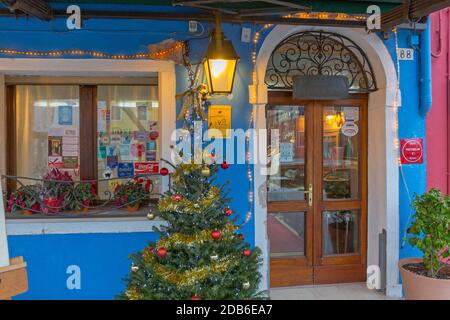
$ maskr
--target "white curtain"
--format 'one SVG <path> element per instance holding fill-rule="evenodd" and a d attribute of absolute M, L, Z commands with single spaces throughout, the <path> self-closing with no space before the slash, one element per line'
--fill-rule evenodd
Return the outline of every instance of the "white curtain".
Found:
<path fill-rule="evenodd" d="M 58 118 L 58 111 L 60 106 L 72 106 L 72 123 L 71 127 L 79 129 L 79 86 L 59 85 L 18 85 L 16 88 L 16 139 L 17 161 L 17 176 L 40 178 L 48 171 L 48 141 L 49 131 L 59 128 L 67 127 L 67 125 L 60 125 Z"/>

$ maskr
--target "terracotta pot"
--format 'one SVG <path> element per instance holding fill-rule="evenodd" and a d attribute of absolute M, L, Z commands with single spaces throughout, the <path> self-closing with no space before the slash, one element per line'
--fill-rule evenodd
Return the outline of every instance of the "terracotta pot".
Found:
<path fill-rule="evenodd" d="M 423 259 L 413 258 L 408 259 L 403 259 L 399 261 L 399 266 L 403 284 L 405 299 L 408 300 L 450 300 L 450 280 L 436 279 L 427 277 L 416 274 L 403 268 L 404 265 L 414 263 L 421 263 Z"/>
<path fill-rule="evenodd" d="M 82 208 L 75 211 L 77 213 L 84 213 L 84 214 L 89 212 L 89 208 L 85 207 L 82 207 Z"/>
<path fill-rule="evenodd" d="M 22 210 L 22 214 L 26 216 L 32 216 L 34 213 L 32 211 L 28 210 Z"/>
<path fill-rule="evenodd" d="M 136 203 L 135 205 L 128 205 L 127 208 L 128 212 L 132 213 L 138 211 L 140 208 L 140 203 Z"/>

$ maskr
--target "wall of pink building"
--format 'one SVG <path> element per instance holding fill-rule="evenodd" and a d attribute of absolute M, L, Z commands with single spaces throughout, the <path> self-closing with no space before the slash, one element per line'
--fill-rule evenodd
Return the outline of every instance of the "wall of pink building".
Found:
<path fill-rule="evenodd" d="M 450 191 L 450 129 L 450 52 L 449 48 L 450 44 L 450 9 L 447 9 L 433 14 L 431 18 L 432 49 L 433 57 L 432 61 L 433 81 L 433 105 L 427 119 L 427 188 L 438 188 L 449 195 Z"/>

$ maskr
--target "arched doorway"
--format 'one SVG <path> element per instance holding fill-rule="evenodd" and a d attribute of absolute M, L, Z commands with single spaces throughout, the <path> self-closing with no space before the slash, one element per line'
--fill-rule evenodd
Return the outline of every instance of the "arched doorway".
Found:
<path fill-rule="evenodd" d="M 378 237 L 383 228 L 387 230 L 388 243 L 386 247 L 387 266 L 386 271 L 387 296 L 401 296 L 397 266 L 399 249 L 398 206 L 398 180 L 397 153 L 395 147 L 391 142 L 396 139 L 394 128 L 396 120 L 396 114 L 393 109 L 398 96 L 396 84 L 396 73 L 394 64 L 390 55 L 382 40 L 376 34 L 368 34 L 364 29 L 352 29 L 336 27 L 284 26 L 277 26 L 265 37 L 257 56 L 256 81 L 250 88 L 250 93 L 255 115 L 255 128 L 260 129 L 267 129 L 266 110 L 269 96 L 265 79 L 266 74 L 272 54 L 279 45 L 281 41 L 301 32 L 322 31 L 344 36 L 354 42 L 367 56 L 373 67 L 373 77 L 377 79 L 378 91 L 367 90 L 368 117 L 369 121 L 368 134 L 368 200 L 367 265 L 378 264 Z M 264 174 L 265 170 L 264 160 L 255 166 L 255 221 L 256 245 L 262 248 L 264 256 L 262 271 L 264 279 L 261 289 L 268 289 L 270 276 L 273 272 L 270 267 L 269 241 L 267 236 L 268 208 L 265 194 L 260 190 L 265 190 L 268 178 Z"/>
<path fill-rule="evenodd" d="M 270 160 L 278 169 L 268 177 L 267 190 L 268 213 L 267 224 L 270 248 L 271 287 L 283 286 L 364 281 L 366 276 L 367 262 L 367 93 L 377 89 L 372 67 L 361 49 L 349 39 L 341 35 L 322 31 L 306 31 L 292 35 L 281 42 L 272 53 L 266 73 L 265 82 L 269 90 L 266 117 L 269 143 Z M 272 139 L 275 132 L 278 139 Z"/>

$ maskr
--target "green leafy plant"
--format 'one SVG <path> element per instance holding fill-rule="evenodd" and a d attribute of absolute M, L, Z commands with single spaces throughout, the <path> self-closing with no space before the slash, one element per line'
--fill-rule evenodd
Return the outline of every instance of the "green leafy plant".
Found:
<path fill-rule="evenodd" d="M 11 193 L 8 199 L 6 211 L 9 212 L 15 212 L 19 210 L 28 210 L 36 213 L 41 210 L 41 206 L 39 200 L 39 193 L 40 185 L 27 185 L 21 187 L 17 190 Z"/>
<path fill-rule="evenodd" d="M 125 205 L 134 206 L 141 203 L 141 202 L 149 197 L 151 190 L 152 184 L 152 180 L 140 177 L 136 177 L 135 179 L 128 181 L 124 184 L 117 185 L 114 191 L 114 198 L 117 207 L 123 206 Z"/>
<path fill-rule="evenodd" d="M 450 197 L 447 195 L 442 195 L 440 191 L 436 189 L 431 189 L 430 191 L 420 196 L 416 196 L 413 205 L 415 212 L 414 219 L 408 231 L 410 235 L 408 240 L 411 245 L 416 247 L 423 252 L 423 263 L 429 277 L 437 278 L 440 270 L 445 266 L 441 260 L 450 257 L 449 244 L 450 246 Z"/>
<path fill-rule="evenodd" d="M 69 193 L 67 201 L 73 203 L 74 203 L 75 209 L 80 210 L 88 207 L 93 204 L 97 197 L 97 194 L 95 188 L 95 183 L 90 183 L 84 182 L 79 184 L 74 188 L 73 193 Z"/>

